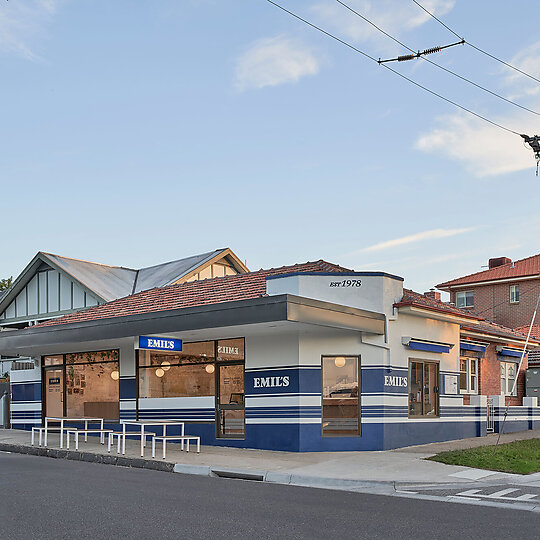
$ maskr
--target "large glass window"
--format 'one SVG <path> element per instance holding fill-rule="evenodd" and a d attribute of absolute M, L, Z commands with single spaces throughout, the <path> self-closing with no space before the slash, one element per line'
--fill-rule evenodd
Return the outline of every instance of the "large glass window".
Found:
<path fill-rule="evenodd" d="M 359 358 L 355 356 L 328 356 L 322 358 L 322 436 L 356 436 L 360 434 L 359 380 Z"/>
<path fill-rule="evenodd" d="M 109 420 L 119 420 L 119 355 L 118 350 L 108 350 L 106 351 L 83 352 L 44 357 L 43 361 L 47 391 L 45 409 L 48 416 L 53 408 L 56 412 L 53 416 L 59 416 L 63 415 L 74 418 L 87 417 L 97 417 Z M 58 393 L 61 397 L 61 403 L 54 405 Z M 57 370 L 62 376 L 52 376 Z M 55 392 L 55 383 L 59 392 Z M 56 371 L 49 367 L 55 366 Z"/>
<path fill-rule="evenodd" d="M 215 342 L 211 341 L 184 343 L 182 353 L 157 352 L 144 350 L 139 350 L 139 398 L 192 397 L 215 395 L 215 365 L 214 361 L 215 349 Z"/>
<path fill-rule="evenodd" d="M 409 416 L 425 416 L 434 417 L 439 415 L 439 368 L 437 363 L 417 360 L 411 360 L 409 366 Z"/>
<path fill-rule="evenodd" d="M 518 364 L 511 362 L 500 362 L 501 386 L 501 394 L 511 396 L 509 395 L 516 396 L 517 394 L 517 384 L 513 392 L 512 391 L 516 377 L 517 370 Z"/>
<path fill-rule="evenodd" d="M 461 393 L 478 393 L 478 361 L 476 358 L 462 357 L 460 359 L 460 389 Z"/>
<path fill-rule="evenodd" d="M 474 291 L 464 291 L 456 293 L 456 306 L 459 308 L 470 308 L 474 307 Z"/>

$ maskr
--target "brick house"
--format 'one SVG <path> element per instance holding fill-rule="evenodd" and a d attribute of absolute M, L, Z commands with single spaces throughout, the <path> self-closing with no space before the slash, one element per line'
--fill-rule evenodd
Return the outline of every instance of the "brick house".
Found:
<path fill-rule="evenodd" d="M 456 306 L 470 313 L 523 333 L 527 333 L 540 291 L 540 254 L 516 261 L 503 257 L 489 259 L 488 269 L 438 284 L 437 288 L 450 293 L 450 302 Z M 540 365 L 540 354 L 537 350 L 530 354 L 529 365 Z M 540 335 L 540 319 L 536 318 L 531 337 L 538 339 Z"/>
<path fill-rule="evenodd" d="M 469 405 L 473 395 L 496 396 L 504 396 L 504 404 L 514 406 L 521 405 L 525 396 L 525 372 L 528 366 L 528 356 L 532 353 L 531 348 L 538 346 L 540 340 L 533 336 L 529 339 L 528 352 L 518 373 L 517 369 L 526 339 L 526 334 L 489 321 L 478 315 L 474 315 L 471 311 L 457 308 L 441 301 L 440 292 L 432 291 L 421 294 L 406 290 L 403 301 L 409 301 L 417 305 L 441 309 L 452 309 L 455 314 L 462 314 L 463 318 L 460 324 L 459 357 L 459 391 L 463 398 L 464 405 Z M 518 380 L 514 393 L 510 393 L 517 374 Z"/>

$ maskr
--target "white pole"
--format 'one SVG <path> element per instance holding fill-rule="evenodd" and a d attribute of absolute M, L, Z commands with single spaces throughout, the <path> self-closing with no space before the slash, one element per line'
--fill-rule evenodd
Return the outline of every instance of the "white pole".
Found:
<path fill-rule="evenodd" d="M 526 354 L 527 348 L 534 323 L 537 313 L 540 302 L 540 294 L 539 294 L 536 305 L 529 328 L 526 340 L 521 356 L 517 371 L 512 388 L 510 393 L 510 397 L 513 395 L 518 381 L 520 371 L 524 358 Z M 503 432 L 509 408 L 509 403 L 506 407 L 503 421 L 495 447 L 495 450 L 499 442 L 500 438 Z"/>

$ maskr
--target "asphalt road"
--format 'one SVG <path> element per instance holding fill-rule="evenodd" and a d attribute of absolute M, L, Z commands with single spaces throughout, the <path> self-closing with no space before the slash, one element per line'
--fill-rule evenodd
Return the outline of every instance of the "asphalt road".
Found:
<path fill-rule="evenodd" d="M 491 539 L 536 538 L 540 529 L 540 514 L 515 510 L 307 488 L 225 479 L 192 476 L 14 454 L 0 453 L 0 536 L 1 540 L 24 539 L 150 539 L 154 540 L 174 538 L 207 539 L 347 539 L 356 538 L 383 539 L 460 538 Z"/>

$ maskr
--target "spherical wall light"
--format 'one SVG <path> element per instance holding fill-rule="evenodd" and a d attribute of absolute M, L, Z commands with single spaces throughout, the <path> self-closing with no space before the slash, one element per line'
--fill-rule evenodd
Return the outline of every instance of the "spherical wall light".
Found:
<path fill-rule="evenodd" d="M 118 380 L 119 378 L 119 371 L 117 370 L 113 371 L 112 371 L 110 375 L 113 380 Z"/>
<path fill-rule="evenodd" d="M 345 366 L 346 362 L 346 361 L 345 357 L 336 357 L 334 362 L 336 367 L 341 368 Z"/>
<path fill-rule="evenodd" d="M 165 371 L 167 371 L 169 370 L 171 366 L 170 362 L 166 361 L 163 361 L 161 364 L 161 369 Z"/>
<path fill-rule="evenodd" d="M 206 372 L 210 374 L 214 373 L 215 369 L 215 366 L 212 364 L 207 364 L 205 368 Z"/>
<path fill-rule="evenodd" d="M 157 377 L 158 377 L 162 378 L 165 373 L 164 369 L 158 368 L 155 373 Z"/>

